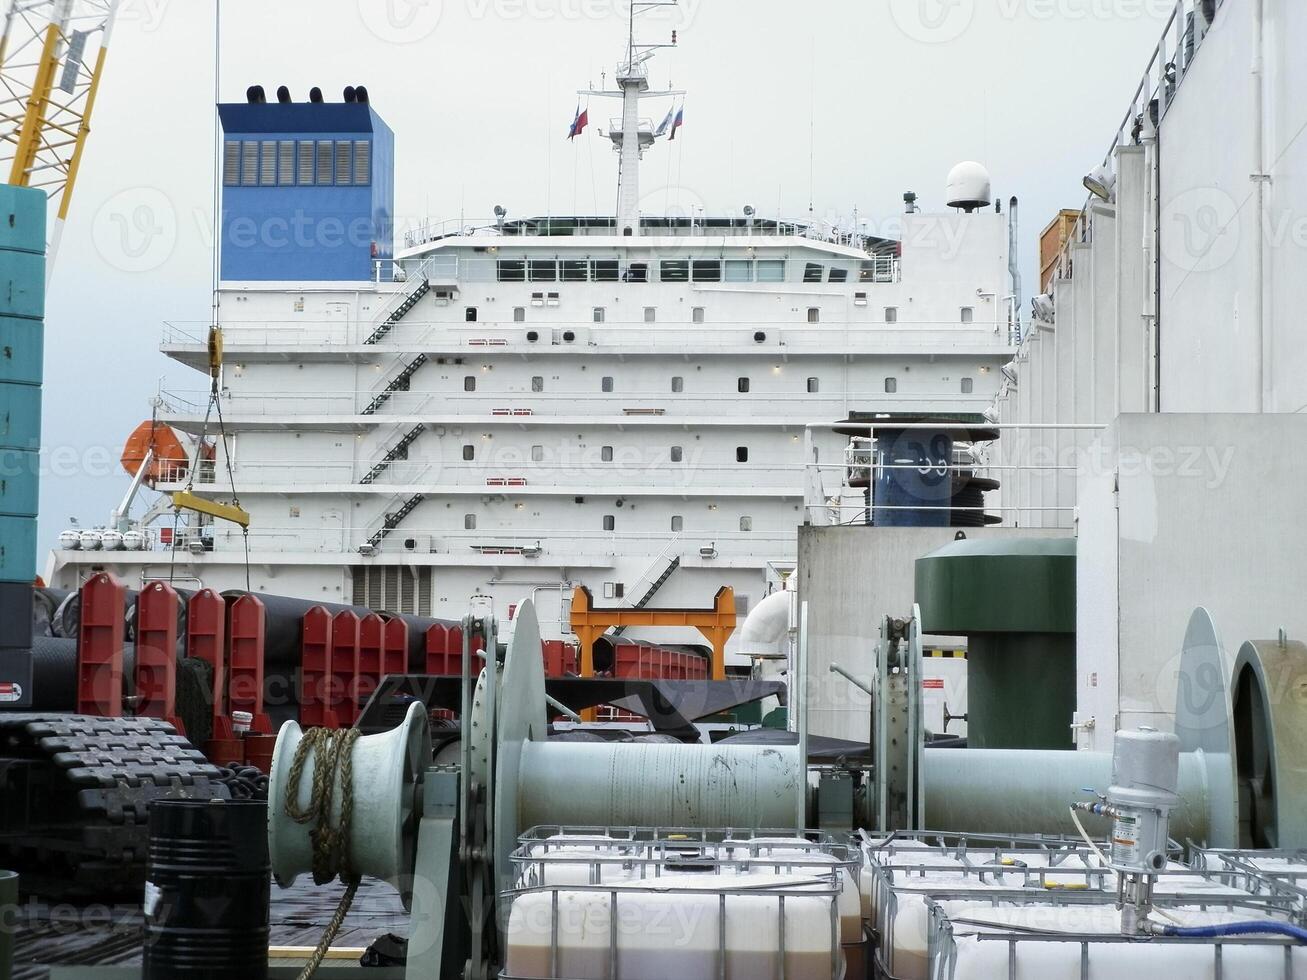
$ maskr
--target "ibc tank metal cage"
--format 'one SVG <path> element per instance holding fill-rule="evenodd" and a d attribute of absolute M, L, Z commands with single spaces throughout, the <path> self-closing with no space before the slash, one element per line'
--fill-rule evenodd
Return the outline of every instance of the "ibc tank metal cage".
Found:
<path fill-rule="evenodd" d="M 734 897 L 775 899 L 779 976 L 787 978 L 786 901 L 821 902 L 828 908 L 830 931 L 830 977 L 845 976 L 839 901 L 843 884 L 856 890 L 860 861 L 857 849 L 821 831 L 806 831 L 799 837 L 792 828 L 769 830 L 722 828 L 603 827 L 537 826 L 521 835 L 512 857 L 514 887 L 500 893 L 504 908 L 526 896 L 547 895 L 549 904 L 549 971 L 542 975 L 502 971 L 502 980 L 539 980 L 568 977 L 560 968 L 560 894 L 606 896 L 608 939 L 606 951 L 607 976 L 619 977 L 619 924 L 622 902 L 635 903 L 643 896 L 712 897 L 715 901 L 715 976 L 727 978 L 729 951 L 727 937 L 728 900 Z M 550 876 L 586 878 L 582 885 L 551 881 Z M 794 882 L 756 881 L 759 875 L 800 879 Z M 740 884 L 722 883 L 722 876 L 739 875 Z"/>
<path fill-rule="evenodd" d="M 1216 978 L 1281 976 L 1286 980 L 1307 977 L 1307 950 L 1282 937 L 1246 935 L 1206 938 L 1159 936 L 1129 936 L 1116 932 L 1067 931 L 1003 925 L 950 914 L 942 903 L 961 900 L 972 904 L 988 902 L 995 908 L 1020 905 L 1037 906 L 1053 913 L 1094 906 L 1117 909 L 1115 893 L 1053 892 L 1037 898 L 990 893 L 940 893 L 925 899 L 928 917 L 928 959 L 930 980 L 957 980 L 960 938 L 1005 946 L 1001 956 L 1007 968 L 1000 974 L 989 971 L 985 975 L 1015 980 L 1032 975 L 1030 961 L 1039 947 L 1074 945 L 1079 949 L 1071 954 L 1078 980 L 1111 975 L 1123 978 L 1143 975 L 1122 968 L 1119 951 L 1133 947 L 1143 950 L 1160 950 L 1159 961 L 1138 964 L 1139 970 L 1155 977 L 1167 958 L 1184 948 L 1208 948 L 1211 964 L 1202 974 Z M 1178 894 L 1154 895 L 1154 906 L 1163 916 L 1180 909 L 1227 912 L 1248 919 L 1256 916 L 1278 918 L 1284 909 L 1274 901 L 1245 898 L 1217 898 L 1209 894 L 1190 895 Z M 1237 968 L 1236 950 L 1284 950 L 1272 954 L 1278 968 L 1272 973 Z M 1176 972 L 1162 975 L 1187 976 L 1193 973 Z M 1048 967 L 1046 954 L 1036 960 Z M 887 970 L 886 980 L 896 980 Z M 964 933 L 957 926 L 970 927 Z"/>
<path fill-rule="evenodd" d="M 1189 862 L 1193 868 L 1229 884 L 1259 896 L 1270 896 L 1283 903 L 1291 910 L 1293 921 L 1307 927 L 1307 849 L 1238 849 L 1194 848 Z"/>

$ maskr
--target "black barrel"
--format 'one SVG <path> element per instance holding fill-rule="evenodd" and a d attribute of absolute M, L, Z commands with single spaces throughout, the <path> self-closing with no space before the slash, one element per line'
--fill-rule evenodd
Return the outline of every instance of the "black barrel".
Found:
<path fill-rule="evenodd" d="M 269 914 L 271 874 L 267 843 L 267 803 L 262 801 L 198 800 L 158 800 L 150 806 L 148 860 L 144 902 L 145 924 L 143 980 L 164 980 L 178 977 L 265 980 L 268 973 Z"/>

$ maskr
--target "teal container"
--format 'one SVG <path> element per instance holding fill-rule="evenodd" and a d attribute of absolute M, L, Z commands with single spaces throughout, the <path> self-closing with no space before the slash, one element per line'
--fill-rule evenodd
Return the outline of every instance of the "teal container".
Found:
<path fill-rule="evenodd" d="M 38 450 L 40 446 L 41 402 L 42 389 L 38 385 L 0 383 L 0 449 Z"/>
<path fill-rule="evenodd" d="M 0 250 L 26 251 L 44 256 L 47 237 L 47 196 L 39 190 L 3 185 L 3 191 L 0 195 Z"/>
<path fill-rule="evenodd" d="M 32 584 L 36 573 L 36 518 L 39 490 L 38 455 L 41 431 L 41 395 L 46 272 L 47 196 L 43 190 L 0 185 L 0 582 Z"/>
<path fill-rule="evenodd" d="M 36 522 L 33 516 L 0 516 L 0 582 L 21 582 L 31 584 L 34 580 L 36 572 Z"/>
<path fill-rule="evenodd" d="M 23 251 L 0 250 L 0 315 L 40 319 L 44 316 L 45 293 L 45 258 L 42 254 Z"/>
<path fill-rule="evenodd" d="M 22 516 L 36 518 L 38 511 L 39 469 L 40 457 L 38 452 L 32 450 L 0 449 L 0 516 Z"/>
<path fill-rule="evenodd" d="M 27 384 L 40 385 L 43 378 L 43 324 L 37 320 L 6 316 L 0 318 L 0 383 L 13 382 Z"/>

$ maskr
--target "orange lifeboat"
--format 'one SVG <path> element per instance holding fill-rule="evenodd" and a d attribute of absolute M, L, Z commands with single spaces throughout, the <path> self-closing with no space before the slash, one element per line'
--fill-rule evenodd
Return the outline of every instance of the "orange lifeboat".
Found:
<path fill-rule="evenodd" d="M 121 455 L 121 462 L 125 470 L 133 477 L 137 474 L 152 449 L 154 454 L 143 478 L 149 486 L 159 482 L 177 482 L 186 476 L 189 466 L 189 455 L 176 431 L 168 425 L 148 420 L 139 425 L 128 438 Z M 203 454 L 205 459 L 213 459 L 214 447 L 206 444 Z"/>

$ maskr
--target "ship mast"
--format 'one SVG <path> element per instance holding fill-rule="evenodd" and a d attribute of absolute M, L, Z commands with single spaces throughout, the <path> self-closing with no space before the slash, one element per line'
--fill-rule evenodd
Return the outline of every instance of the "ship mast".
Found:
<path fill-rule="evenodd" d="M 640 165 L 644 150 L 663 134 L 643 125 L 640 116 L 640 101 L 647 97 L 662 97 L 684 95 L 682 91 L 666 90 L 651 93 L 648 78 L 648 64 L 657 49 L 676 46 L 677 36 L 673 30 L 670 43 L 640 44 L 636 42 L 636 17 L 657 7 L 676 7 L 680 0 L 638 0 L 630 5 L 627 52 L 616 73 L 617 90 L 583 90 L 578 94 L 622 99 L 621 129 L 612 131 L 608 134 L 619 154 L 619 169 L 617 199 L 617 226 L 619 235 L 633 237 L 640 236 Z"/>

